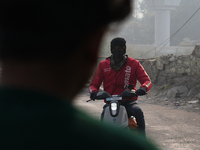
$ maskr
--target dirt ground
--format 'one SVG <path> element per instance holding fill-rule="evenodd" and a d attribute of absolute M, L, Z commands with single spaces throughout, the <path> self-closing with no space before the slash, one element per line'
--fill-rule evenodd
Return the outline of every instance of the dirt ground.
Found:
<path fill-rule="evenodd" d="M 157 90 L 155 89 L 157 88 L 152 88 L 148 93 L 147 95 L 143 96 L 141 96 L 138 98 L 140 102 L 141 101 L 150 104 L 152 104 L 162 106 L 169 107 L 175 109 L 184 110 L 188 112 L 194 112 L 200 114 L 200 100 L 198 99 L 191 99 L 187 97 L 175 98 L 167 98 L 167 96 L 156 96 L 159 95 Z"/>
<path fill-rule="evenodd" d="M 179 110 L 179 107 L 172 106 L 168 105 L 158 106 L 163 104 L 159 101 L 150 99 L 145 100 L 146 96 L 139 98 L 138 103 L 139 107 L 141 107 L 144 113 L 146 126 L 146 132 L 147 138 L 157 145 L 159 149 L 164 150 L 200 150 L 200 125 L 199 127 L 200 121 L 200 114 L 193 112 L 188 112 L 188 109 Z M 100 115 L 102 111 L 102 108 L 104 104 L 102 101 L 92 101 L 88 103 L 86 102 L 89 98 L 89 94 L 83 92 L 82 94 L 78 95 L 74 101 L 74 105 L 78 108 L 84 110 L 92 116 L 99 120 L 100 120 Z M 155 103 L 154 105 L 147 103 Z"/>

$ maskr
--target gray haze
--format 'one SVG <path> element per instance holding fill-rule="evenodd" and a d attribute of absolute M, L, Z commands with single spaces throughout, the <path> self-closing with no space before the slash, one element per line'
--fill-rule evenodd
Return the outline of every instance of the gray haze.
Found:
<path fill-rule="evenodd" d="M 126 21 L 119 26 L 115 32 L 111 32 L 105 36 L 105 39 L 102 45 L 102 50 L 99 56 L 106 56 L 110 55 L 110 50 L 109 43 L 111 39 L 117 36 L 124 37 L 127 42 L 127 53 L 133 57 L 138 58 L 144 58 L 155 57 L 168 54 L 180 55 L 185 54 L 190 54 L 194 48 L 194 46 L 200 42 L 199 26 L 200 22 L 200 0 L 176 0 L 180 2 L 179 6 L 174 9 L 170 11 L 170 22 L 169 37 L 165 39 L 165 43 L 160 42 L 160 44 L 155 44 L 155 16 L 156 12 L 155 7 L 153 9 L 147 5 L 148 0 L 142 0 L 140 1 L 136 1 L 138 5 L 135 5 L 135 15 L 130 16 Z M 154 0 L 155 4 L 159 0 Z M 171 0 L 162 0 L 169 2 Z"/>

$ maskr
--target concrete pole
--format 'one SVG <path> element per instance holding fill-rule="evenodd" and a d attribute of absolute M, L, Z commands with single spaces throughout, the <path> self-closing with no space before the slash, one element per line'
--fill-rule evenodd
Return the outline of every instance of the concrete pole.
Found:
<path fill-rule="evenodd" d="M 145 0 L 150 9 L 154 10 L 155 12 L 155 45 L 158 46 L 158 45 L 163 46 L 170 46 L 170 40 L 169 42 L 170 34 L 170 11 L 176 9 L 179 5 L 181 1 L 182 0 Z M 168 40 L 168 44 L 167 42 Z"/>
<path fill-rule="evenodd" d="M 159 45 L 161 46 L 165 45 L 166 46 L 170 46 L 170 41 L 168 41 L 170 36 L 170 10 L 157 10 L 155 14 L 155 45 Z"/>

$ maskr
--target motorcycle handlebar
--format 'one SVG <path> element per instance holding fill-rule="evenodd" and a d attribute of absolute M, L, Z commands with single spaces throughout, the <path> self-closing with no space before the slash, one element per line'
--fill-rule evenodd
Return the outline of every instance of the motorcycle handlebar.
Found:
<path fill-rule="evenodd" d="M 137 97 L 138 95 L 134 92 L 136 91 L 126 90 L 124 91 L 119 95 L 116 97 L 121 97 L 125 98 L 132 97 Z M 108 93 L 109 92 L 104 91 L 102 92 L 97 93 L 96 98 L 98 100 L 109 98 L 114 97 L 112 96 Z"/>

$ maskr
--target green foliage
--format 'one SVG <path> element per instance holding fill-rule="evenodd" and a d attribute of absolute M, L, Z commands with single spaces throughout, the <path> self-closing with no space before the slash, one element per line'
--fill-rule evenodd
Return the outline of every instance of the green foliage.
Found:
<path fill-rule="evenodd" d="M 120 36 L 124 37 L 126 39 L 127 43 L 132 44 L 137 44 L 146 45 L 153 44 L 154 42 L 154 12 L 149 12 L 147 5 L 146 5 L 145 1 L 142 1 L 140 5 L 140 13 L 144 14 L 143 15 L 143 18 L 136 18 L 132 16 L 124 26 L 120 33 Z"/>
<path fill-rule="evenodd" d="M 132 32 L 128 32 L 129 34 L 131 33 L 133 37 L 132 40 L 133 41 L 128 43 L 133 44 L 137 44 L 146 45 L 153 44 L 154 42 L 154 12 L 150 12 L 148 7 L 145 1 L 141 1 L 140 4 L 139 14 L 140 13 L 144 14 L 142 18 L 136 18 L 132 19 L 132 21 L 129 26 L 130 29 L 128 30 L 132 29 Z"/>

